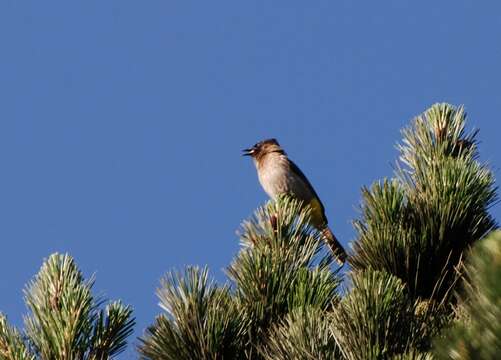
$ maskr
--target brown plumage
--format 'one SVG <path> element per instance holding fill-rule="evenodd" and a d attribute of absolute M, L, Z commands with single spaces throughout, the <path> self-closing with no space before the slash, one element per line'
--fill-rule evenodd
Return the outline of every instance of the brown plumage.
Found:
<path fill-rule="evenodd" d="M 257 171 L 259 180 L 266 193 L 273 199 L 282 194 L 288 194 L 302 201 L 305 205 L 309 205 L 311 209 L 311 219 L 312 225 L 322 232 L 324 239 L 331 249 L 333 253 L 341 264 L 345 262 L 347 256 L 345 251 L 330 229 L 329 229 L 324 207 L 314 189 L 306 177 L 296 164 L 289 159 L 284 151 L 275 139 L 267 139 L 256 144 L 251 148 L 244 150 L 244 154 L 253 158 Z"/>

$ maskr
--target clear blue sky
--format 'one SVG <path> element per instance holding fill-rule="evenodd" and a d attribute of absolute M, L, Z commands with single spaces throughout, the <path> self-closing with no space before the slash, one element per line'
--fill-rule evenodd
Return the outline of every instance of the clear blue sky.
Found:
<path fill-rule="evenodd" d="M 223 269 L 239 249 L 236 232 L 242 220 L 266 200 L 249 159 L 240 157 L 240 150 L 263 138 L 276 137 L 307 175 L 323 199 L 333 230 L 345 244 L 354 238 L 351 222 L 357 215 L 361 187 L 391 174 L 401 127 L 436 101 L 465 105 L 470 117 L 470 126 L 480 127 L 481 158 L 491 163 L 500 178 L 501 154 L 501 3 L 497 1 L 365 1 L 152 1 L 34 1 L 2 0 L 0 6 L 0 235 L 3 250 L 0 263 L 0 309 L 18 326 L 25 309 L 21 294 L 25 283 L 37 272 L 44 258 L 55 251 L 71 253 L 87 276 L 96 272 L 96 291 L 134 305 L 138 336 L 160 311 L 154 292 L 164 272 L 190 264 L 209 265 L 216 280 L 224 280 Z M 499 221 L 501 213 L 500 206 L 492 210 Z M 131 350 L 124 357 L 135 357 Z"/>

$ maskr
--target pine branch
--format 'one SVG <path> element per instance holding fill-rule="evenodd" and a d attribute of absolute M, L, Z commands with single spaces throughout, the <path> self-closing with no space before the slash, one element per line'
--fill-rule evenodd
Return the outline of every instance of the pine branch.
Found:
<path fill-rule="evenodd" d="M 134 321 L 131 308 L 124 306 L 117 302 L 108 305 L 103 312 L 98 309 L 104 301 L 96 301 L 91 292 L 94 280 L 85 281 L 83 276 L 72 257 L 68 255 L 53 254 L 43 264 L 40 271 L 25 289 L 25 299 L 31 314 L 25 318 L 26 332 L 32 347 L 38 358 L 43 360 L 108 359 L 119 353 L 126 344 L 126 339 L 132 332 Z"/>
<path fill-rule="evenodd" d="M 208 269 L 188 268 L 184 273 L 171 273 L 166 276 L 158 293 L 160 300 L 160 306 L 166 311 L 166 315 L 159 315 L 154 324 L 148 328 L 145 336 L 141 340 L 139 351 L 143 357 L 149 359 L 196 359 L 207 360 L 234 359 L 241 352 L 244 345 L 243 337 L 246 326 L 232 298 L 228 287 L 218 287 L 208 280 Z"/>
<path fill-rule="evenodd" d="M 333 334 L 340 348 L 344 358 L 350 360 L 385 359 L 408 352 L 414 348 L 412 336 L 414 323 L 414 308 L 413 301 L 409 298 L 405 285 L 397 278 L 387 273 L 377 271 L 367 270 L 353 275 L 353 288 L 341 301 L 333 314 Z"/>
<path fill-rule="evenodd" d="M 35 356 L 30 353 L 21 334 L 13 327 L 9 325 L 5 316 L 0 313 L 0 360 L 35 360 Z"/>
<path fill-rule="evenodd" d="M 95 319 L 95 308 L 91 291 L 93 281 L 85 282 L 83 276 L 70 256 L 55 254 L 50 257 L 43 265 L 40 271 L 28 285 L 25 291 L 25 300 L 32 314 L 25 319 L 26 331 L 36 350 L 40 355 L 42 359 L 66 359 L 83 358 L 88 347 L 92 332 L 92 325 Z"/>
<path fill-rule="evenodd" d="M 478 162 L 476 131 L 465 136 L 466 116 L 462 108 L 457 109 L 447 104 L 434 105 L 434 106 L 413 122 L 412 126 L 403 131 L 404 139 L 403 144 L 399 146 L 401 162 L 395 179 L 376 184 L 370 189 L 363 189 L 362 217 L 354 222 L 358 235 L 358 240 L 354 245 L 354 252 L 350 262 L 354 268 L 359 270 L 370 268 L 386 271 L 400 278 L 406 283 L 413 298 L 432 298 L 440 302 L 449 294 L 457 282 L 457 269 L 466 250 L 498 225 L 487 211 L 498 200 L 493 175 L 487 166 Z"/>
<path fill-rule="evenodd" d="M 108 359 L 122 352 L 127 344 L 126 340 L 133 332 L 133 327 L 135 323 L 132 317 L 132 308 L 128 306 L 124 306 L 121 302 L 117 301 L 107 305 L 105 309 L 100 311 L 97 317 L 94 327 L 91 343 L 91 348 L 89 356 L 89 360 L 101 360 Z"/>
<path fill-rule="evenodd" d="M 338 299 L 336 291 L 339 284 L 339 277 L 329 269 L 333 260 L 330 254 L 322 251 L 323 243 L 320 234 L 309 225 L 309 209 L 302 209 L 301 203 L 286 196 L 260 208 L 252 219 L 244 223 L 242 235 L 243 248 L 228 269 L 228 275 L 235 285 L 237 299 L 250 326 L 249 341 L 253 346 L 247 355 L 248 358 L 255 356 L 254 352 L 267 341 L 269 327 L 288 313 L 297 308 L 313 306 L 323 311 L 331 307 Z"/>
<path fill-rule="evenodd" d="M 460 295 L 463 314 L 449 331 L 443 339 L 438 339 L 435 348 L 437 359 L 457 359 L 466 360 L 470 359 L 489 360 L 499 359 L 501 352 L 501 252 L 501 232 L 497 231 L 475 246 L 467 266 L 468 281 L 464 293 Z"/>
<path fill-rule="evenodd" d="M 403 139 L 403 143 L 397 146 L 400 152 L 400 160 L 403 165 L 407 167 L 407 171 L 411 174 L 421 168 L 426 168 L 436 163 L 438 159 L 446 157 L 475 159 L 478 157 L 476 136 L 479 130 L 475 130 L 467 134 L 465 130 L 467 116 L 462 106 L 457 108 L 445 103 L 434 105 L 423 114 L 414 119 L 412 126 L 407 128 L 402 131 Z"/>
<path fill-rule="evenodd" d="M 341 359 L 341 353 L 331 331 L 332 321 L 328 312 L 322 311 L 316 307 L 310 307 L 306 308 L 297 308 L 285 316 L 283 320 L 271 327 L 266 344 L 259 349 L 265 360 L 276 360 L 280 359 L 287 360 L 297 359 L 312 360 L 320 360 Z"/>

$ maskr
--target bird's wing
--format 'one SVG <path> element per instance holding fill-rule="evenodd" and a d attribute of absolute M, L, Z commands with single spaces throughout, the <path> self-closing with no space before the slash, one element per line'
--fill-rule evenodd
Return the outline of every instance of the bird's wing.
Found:
<path fill-rule="evenodd" d="M 323 219 L 327 224 L 327 220 L 325 214 L 325 209 L 323 205 L 313 187 L 307 178 L 304 174 L 294 162 L 289 159 L 290 168 L 292 172 L 296 174 L 304 184 L 306 187 L 309 193 L 311 193 L 312 199 L 301 199 L 309 202 L 315 200 L 316 200 L 315 204 L 309 204 L 313 207 L 319 206 L 322 214 Z"/>

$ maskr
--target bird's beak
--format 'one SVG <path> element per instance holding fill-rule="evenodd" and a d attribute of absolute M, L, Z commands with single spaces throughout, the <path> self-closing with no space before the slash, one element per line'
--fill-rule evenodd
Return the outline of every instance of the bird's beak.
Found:
<path fill-rule="evenodd" d="M 243 152 L 242 156 L 252 156 L 253 152 L 254 154 L 255 149 L 253 148 L 249 148 L 247 149 L 243 149 L 242 152 Z"/>

